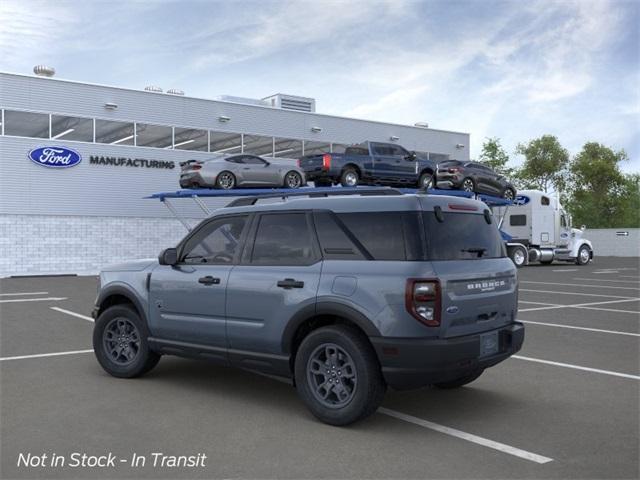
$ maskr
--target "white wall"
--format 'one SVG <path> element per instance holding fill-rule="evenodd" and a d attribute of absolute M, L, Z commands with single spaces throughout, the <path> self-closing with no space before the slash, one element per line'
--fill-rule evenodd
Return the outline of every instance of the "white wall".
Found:
<path fill-rule="evenodd" d="M 584 236 L 586 238 L 592 242 L 594 249 L 594 256 L 640 257 L 640 229 L 619 228 L 617 229 L 587 229 Z M 620 232 L 628 232 L 628 236 L 617 235 Z"/>

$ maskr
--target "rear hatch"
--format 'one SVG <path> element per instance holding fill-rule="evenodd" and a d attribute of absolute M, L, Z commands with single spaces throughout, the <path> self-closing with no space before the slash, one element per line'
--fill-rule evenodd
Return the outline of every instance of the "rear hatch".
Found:
<path fill-rule="evenodd" d="M 495 329 L 514 321 L 517 314 L 517 279 L 515 266 L 506 256 L 504 245 L 498 229 L 491 215 L 483 213 L 483 207 L 478 206 L 476 212 L 442 208 L 437 216 L 433 211 L 424 212 L 423 216 L 427 245 L 427 255 L 440 282 L 441 296 L 441 316 L 440 337 L 453 337 L 478 333 Z"/>

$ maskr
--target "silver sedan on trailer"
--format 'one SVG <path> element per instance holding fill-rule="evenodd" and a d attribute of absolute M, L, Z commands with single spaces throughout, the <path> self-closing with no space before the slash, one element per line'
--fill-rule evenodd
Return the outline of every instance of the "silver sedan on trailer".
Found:
<path fill-rule="evenodd" d="M 210 160 L 190 160 L 186 162 L 181 162 L 180 188 L 212 188 L 229 189 L 247 187 L 274 187 L 297 188 L 306 185 L 305 173 L 297 165 L 294 160 L 278 159 L 268 161 L 258 156 L 246 154 L 229 156 L 220 156 Z"/>

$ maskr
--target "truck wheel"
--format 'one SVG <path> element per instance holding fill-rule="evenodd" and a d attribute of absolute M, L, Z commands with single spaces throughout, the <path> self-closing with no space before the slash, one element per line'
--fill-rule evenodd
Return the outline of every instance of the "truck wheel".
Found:
<path fill-rule="evenodd" d="M 461 387 L 474 381 L 483 373 L 484 369 L 480 369 L 482 370 L 472 372 L 456 379 L 451 381 L 445 382 L 439 382 L 434 384 L 435 387 L 442 389 L 453 389 Z"/>
<path fill-rule="evenodd" d="M 511 259 L 516 267 L 520 268 L 527 264 L 527 257 L 528 253 L 524 247 L 517 246 L 515 247 L 509 247 L 508 252 Z"/>
<path fill-rule="evenodd" d="M 426 172 L 422 174 L 421 174 L 419 178 L 418 184 L 418 188 L 427 190 L 435 187 L 434 182 L 434 177 L 431 173 Z"/>
<path fill-rule="evenodd" d="M 359 181 L 359 177 L 358 173 L 355 169 L 351 168 L 346 168 L 342 173 L 340 180 L 340 182 L 343 187 L 354 187 L 358 185 Z"/>
<path fill-rule="evenodd" d="M 591 253 L 589 247 L 586 245 L 582 245 L 579 250 L 576 259 L 576 264 L 579 265 L 584 265 L 588 264 L 591 258 Z"/>
<path fill-rule="evenodd" d="M 475 192 L 475 182 L 470 178 L 466 178 L 462 181 L 461 185 L 461 189 L 464 191 L 469 192 Z"/>
<path fill-rule="evenodd" d="M 351 424 L 374 413 L 382 402 L 386 388 L 375 353 L 365 337 L 361 333 L 346 325 L 333 325 L 314 330 L 302 341 L 295 358 L 295 377 L 298 394 L 314 416 L 325 423 L 338 426 Z"/>
<path fill-rule="evenodd" d="M 100 315 L 96 321 L 93 333 L 93 343 L 94 351 L 98 361 L 104 370 L 113 376 L 123 378 L 133 378 L 144 374 L 151 370 L 159 361 L 160 355 L 150 350 L 148 343 L 149 332 L 147 326 L 132 307 L 125 305 L 115 305 L 108 308 Z"/>

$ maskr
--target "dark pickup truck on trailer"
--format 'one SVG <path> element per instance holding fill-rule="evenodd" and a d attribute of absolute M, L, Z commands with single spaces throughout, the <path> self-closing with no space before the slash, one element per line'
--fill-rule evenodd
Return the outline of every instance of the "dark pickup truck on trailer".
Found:
<path fill-rule="evenodd" d="M 335 153 L 328 153 L 305 156 L 298 161 L 299 165 L 304 171 L 308 181 L 313 181 L 316 186 L 328 186 L 338 183 L 346 187 L 353 187 L 361 184 L 376 185 L 394 185 L 416 186 L 420 188 L 429 188 L 433 187 L 436 168 L 435 162 L 417 156 L 415 152 L 410 152 L 401 146 L 395 144 L 372 142 L 367 142 L 347 147 L 343 154 Z"/>

